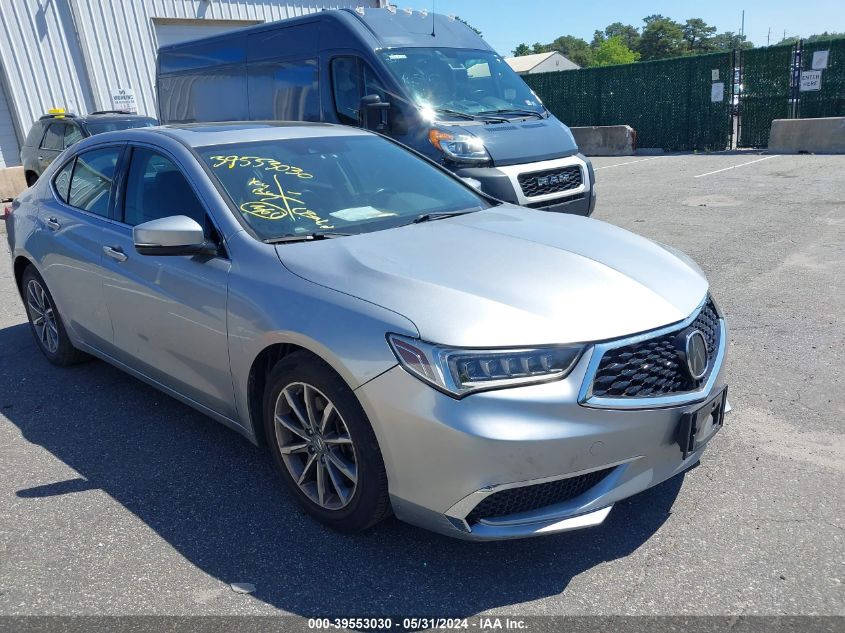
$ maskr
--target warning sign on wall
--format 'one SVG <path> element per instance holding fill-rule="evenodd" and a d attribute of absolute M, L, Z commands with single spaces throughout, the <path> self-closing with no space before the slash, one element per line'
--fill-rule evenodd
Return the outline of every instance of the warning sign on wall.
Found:
<path fill-rule="evenodd" d="M 112 107 L 115 110 L 127 111 L 128 112 L 137 113 L 137 107 L 135 99 L 135 94 L 133 89 L 118 88 L 111 91 Z"/>

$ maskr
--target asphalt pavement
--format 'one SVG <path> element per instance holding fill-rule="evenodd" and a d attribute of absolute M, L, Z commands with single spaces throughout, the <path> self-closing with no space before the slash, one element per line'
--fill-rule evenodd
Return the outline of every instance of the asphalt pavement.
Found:
<path fill-rule="evenodd" d="M 472 616 L 478 614 L 845 614 L 845 466 L 843 365 L 845 292 L 845 157 L 760 155 L 744 153 L 594 159 L 600 200 L 594 216 L 683 250 L 704 268 L 730 324 L 729 376 L 732 411 L 697 468 L 615 506 L 604 525 L 589 530 L 524 541 L 484 544 L 455 541 L 391 520 L 360 536 L 337 535 L 303 515 L 279 484 L 267 454 L 211 420 L 98 360 L 65 370 L 50 366 L 37 350 L 12 281 L 4 228 L 0 231 L 0 614 L 240 614 Z M 254 593 L 236 593 L 231 583 L 252 583 Z"/>

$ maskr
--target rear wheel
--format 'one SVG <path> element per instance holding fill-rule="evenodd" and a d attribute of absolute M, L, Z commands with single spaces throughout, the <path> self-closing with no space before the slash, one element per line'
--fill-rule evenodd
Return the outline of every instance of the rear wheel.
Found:
<path fill-rule="evenodd" d="M 77 363 L 87 359 L 88 355 L 73 346 L 67 334 L 53 299 L 43 280 L 34 267 L 30 265 L 25 270 L 22 277 L 22 292 L 32 332 L 41 351 L 50 362 L 59 366 L 65 366 Z"/>
<path fill-rule="evenodd" d="M 382 457 L 373 431 L 356 397 L 342 379 L 327 365 L 310 354 L 298 352 L 281 360 L 271 372 L 265 398 L 265 420 L 268 442 L 286 485 L 309 514 L 331 527 L 344 531 L 360 531 L 373 525 L 389 514 L 387 479 Z"/>
<path fill-rule="evenodd" d="M 28 171 L 26 174 L 26 183 L 28 187 L 32 187 L 38 180 L 38 176 L 34 172 Z"/>

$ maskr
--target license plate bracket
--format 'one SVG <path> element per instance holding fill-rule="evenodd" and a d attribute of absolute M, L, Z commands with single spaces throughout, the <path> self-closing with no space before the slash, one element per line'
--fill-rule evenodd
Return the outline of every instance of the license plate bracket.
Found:
<path fill-rule="evenodd" d="M 677 441 L 680 447 L 684 459 L 704 446 L 716 433 L 723 426 L 727 397 L 727 386 L 723 386 L 717 393 L 705 403 L 688 412 L 682 414 L 677 431 Z"/>

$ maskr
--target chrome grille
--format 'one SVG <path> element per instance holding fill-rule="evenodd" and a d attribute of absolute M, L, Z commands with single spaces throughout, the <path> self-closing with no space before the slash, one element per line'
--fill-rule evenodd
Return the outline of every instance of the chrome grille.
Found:
<path fill-rule="evenodd" d="M 583 183 L 582 171 L 579 165 L 568 166 L 541 171 L 518 174 L 517 179 L 523 192 L 526 197 L 533 197 L 563 192 L 578 188 Z"/>

